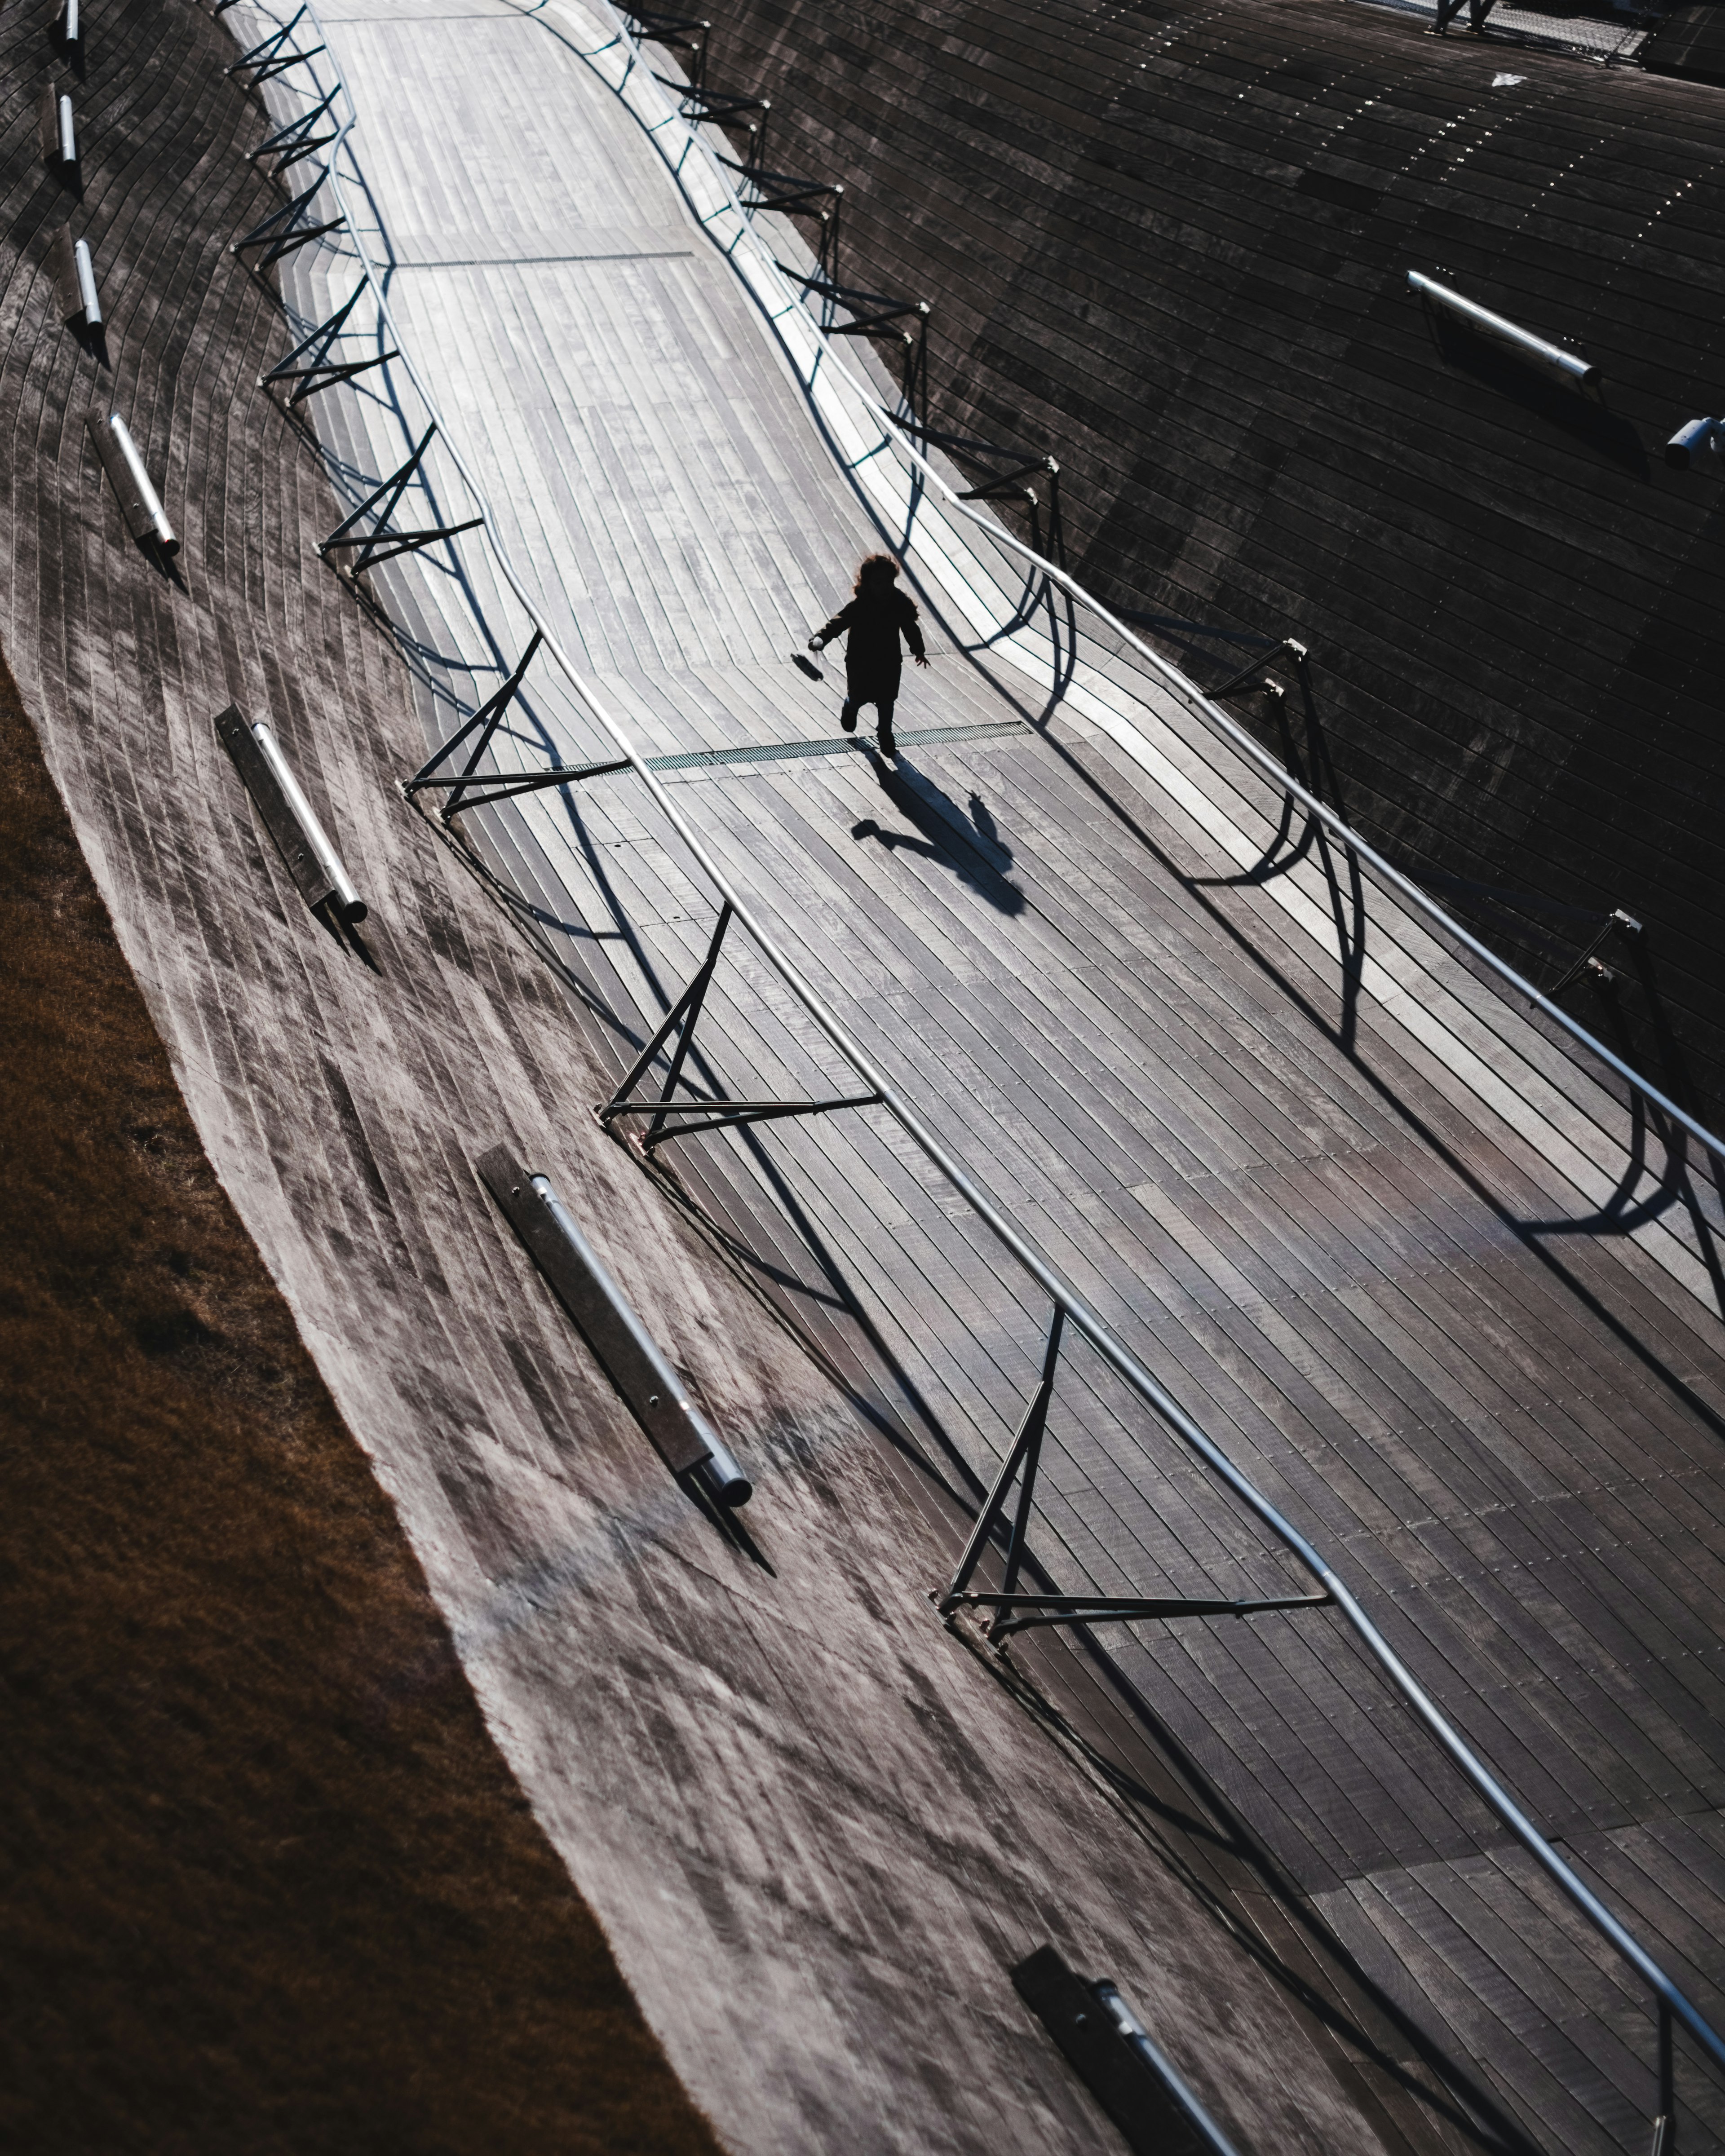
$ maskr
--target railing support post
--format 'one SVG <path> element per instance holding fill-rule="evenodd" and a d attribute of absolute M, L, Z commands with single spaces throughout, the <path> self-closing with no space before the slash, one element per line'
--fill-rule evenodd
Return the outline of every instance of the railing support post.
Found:
<path fill-rule="evenodd" d="M 260 270 L 290 253 L 341 228 L 346 219 L 340 216 L 315 224 L 300 220 L 309 215 L 309 206 L 325 184 L 329 174 L 326 165 L 309 187 L 263 219 L 249 233 L 232 244 L 230 252 L 239 257 L 248 247 L 262 246 L 265 250 L 254 266 Z"/>
<path fill-rule="evenodd" d="M 352 547 L 359 551 L 349 573 L 356 578 L 371 564 L 388 562 L 397 557 L 478 527 L 485 520 L 478 516 L 458 524 L 408 531 L 390 531 L 385 527 L 405 490 L 418 470 L 438 430 L 435 421 L 428 429 L 406 463 L 375 490 L 319 545 L 320 556 L 326 559 L 331 552 Z M 375 521 L 370 532 L 354 536 L 354 529 L 362 518 L 375 511 Z"/>
<path fill-rule="evenodd" d="M 469 735 L 478 730 L 480 737 L 455 782 L 441 811 L 444 821 L 455 814 L 493 736 L 517 693 L 528 667 L 543 641 L 543 631 L 536 628 L 513 673 L 449 741 L 445 742 L 407 784 L 405 789 L 409 797 L 432 783 L 434 773 Z"/>
<path fill-rule="evenodd" d="M 627 1106 L 634 1088 L 675 1029 L 682 1028 L 665 1084 L 647 1135 L 649 1142 L 657 1134 L 665 1117 L 664 1102 L 668 1101 L 680 1078 L 683 1065 L 719 956 L 734 907 L 728 899 L 722 903 L 705 960 L 611 1098 L 597 1111 L 600 1124 L 606 1126 Z"/>
<path fill-rule="evenodd" d="M 1658 2053 L 1659 2110 L 1654 2120 L 1650 2156 L 1676 2156 L 1676 2133 L 1674 2080 L 1673 2032 L 1672 2015 L 1664 1998 L 1659 2000 L 1658 2026 Z"/>
<path fill-rule="evenodd" d="M 290 407 L 328 388 L 400 357 L 394 348 L 357 361 L 336 362 L 328 357 L 332 346 L 345 334 L 346 321 L 368 289 L 363 280 L 336 314 L 315 329 L 277 365 L 257 378 L 260 387 L 285 381 L 295 383 L 287 399 Z M 309 354 L 313 355 L 303 367 L 294 364 Z"/>
<path fill-rule="evenodd" d="M 643 1153 L 649 1153 L 665 1139 L 772 1120 L 878 1105 L 884 1096 L 878 1090 L 861 1096 L 793 1101 L 752 1101 L 696 1095 L 682 1102 L 673 1099 L 734 908 L 729 899 L 722 905 L 706 957 L 675 1006 L 612 1097 L 595 1110 L 597 1119 L 607 1129 L 619 1116 L 645 1114 L 649 1125 L 639 1141 Z M 656 1098 L 632 1098 L 633 1088 L 679 1025 L 681 1030 L 663 1090 Z M 667 1118 L 691 1116 L 699 1119 L 666 1129 Z"/>
<path fill-rule="evenodd" d="M 1024 1471 L 1017 1507 L 1009 1545 L 1002 1593 L 1013 1593 L 1021 1563 L 1042 1440 L 1057 1369 L 1065 1320 L 1065 1308 L 1056 1303 L 1052 1314 L 1040 1381 L 970 1537 L 953 1578 L 938 1605 L 942 1614 L 948 1614 L 965 1592 L 1003 1512 L 1014 1480 Z"/>

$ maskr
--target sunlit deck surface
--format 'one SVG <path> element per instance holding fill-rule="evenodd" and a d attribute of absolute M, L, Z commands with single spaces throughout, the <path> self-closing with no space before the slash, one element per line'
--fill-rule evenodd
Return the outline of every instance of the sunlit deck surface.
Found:
<path fill-rule="evenodd" d="M 322 11 L 362 118 L 353 140 L 402 335 L 495 508 L 500 534 L 564 642 L 646 754 L 723 753 L 662 773 L 681 814 L 798 968 L 1034 1244 L 1353 1584 L 1398 1650 L 1523 1804 L 1714 2019 L 1725 2013 L 1725 1768 L 1719 1316 L 1684 1205 L 1636 1171 L 1631 1117 L 1591 1070 L 1368 886 L 1365 992 L 1345 991 L 1319 851 L 1276 854 L 1276 793 L 1129 660 L 1090 657 L 1126 699 L 1124 731 L 960 621 L 927 548 L 951 514 L 927 503 L 908 557 L 935 663 L 906 675 L 896 770 L 837 735 L 837 659 L 816 684 L 790 663 L 884 531 L 736 272 L 690 212 L 647 128 L 587 52 L 613 32 L 580 8 L 360 3 Z M 1375 1979 L 1519 2118 L 1538 2147 L 1603 2151 L 1638 2134 L 1654 2095 L 1646 2000 L 1428 1744 L 1332 1612 L 1119 1630 L 1108 1645 L 1146 1699 Z M 916 1441 L 990 1474 L 1035 1376 L 1048 1309 L 978 1221 L 883 1116 L 865 1110 L 703 1139 L 803 1240 L 793 1301 L 858 1314 L 876 1381 Z M 615 1026 L 619 1069 L 702 958 L 716 912 L 708 884 L 639 780 L 627 773 L 466 819 L 467 836 Z M 1215 1484 L 1081 1348 L 1058 1393 L 1034 1548 L 1061 1589 L 1252 1596 L 1298 1592 L 1304 1581 Z M 526 627 L 494 585 L 427 554 L 376 581 L 423 676 L 429 744 L 514 663 L 501 639 Z M 747 1098 L 853 1090 L 844 1066 L 735 932 L 691 1063 L 698 1083 Z M 325 445 L 359 475 L 386 475 L 403 454 L 397 368 L 318 400 Z M 541 665 L 512 722 L 507 761 L 598 759 L 611 744 Z M 352 286 L 352 263 L 321 249 L 285 278 L 302 312 Z M 1686 2066 L 1686 2148 L 1715 2145 L 1725 2107 Z"/>

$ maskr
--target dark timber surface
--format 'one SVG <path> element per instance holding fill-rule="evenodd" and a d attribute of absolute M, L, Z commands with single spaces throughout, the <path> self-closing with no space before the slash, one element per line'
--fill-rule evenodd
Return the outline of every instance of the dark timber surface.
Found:
<path fill-rule="evenodd" d="M 55 58 L 46 8 L 6 18 L 0 483 L 8 527 L 0 632 L 54 774 L 210 1157 L 413 1543 L 496 1744 L 595 1913 L 676 2070 L 736 2150 L 1091 2151 L 1108 2129 L 1010 1986 L 1008 1970 L 1050 1939 L 1080 1969 L 1117 1977 L 1248 2148 L 1382 2156 L 1479 2146 L 1408 2027 L 1386 2011 L 1174 1743 L 1158 1746 L 1076 1656 L 1024 1659 L 1059 1681 L 1055 1702 L 932 1620 L 925 1589 L 951 1562 L 959 1518 L 937 1476 L 888 1465 L 866 1343 L 793 1235 L 716 1158 L 653 1179 L 590 1116 L 644 1023 L 598 946 L 561 974 L 397 790 L 421 752 L 402 651 L 315 555 L 339 512 L 319 461 L 254 383 L 289 342 L 277 300 L 227 249 L 280 198 L 245 158 L 264 123 L 222 69 L 234 51 L 225 27 L 178 0 L 137 0 L 90 15 L 81 70 Z M 551 1169 L 633 1299 L 746 1457 L 760 1489 L 748 1540 L 727 1538 L 670 1481 L 495 1214 L 472 1163 L 502 1137 Z M 270 718 L 372 902 L 358 936 L 313 917 L 242 790 L 211 721 L 229 700 Z M 129 542 L 83 423 L 121 408 L 185 540 L 172 575 Z M 55 237 L 70 211 L 93 248 L 109 324 L 101 349 L 64 326 L 52 279 Z M 80 197 L 37 162 L 36 92 L 71 75 L 85 151 Z M 376 1714 L 447 1676 L 444 1654 L 384 1655 Z M 143 2090 L 133 2147 L 177 2147 L 184 2116 L 156 2116 Z M 198 2074 L 203 2029 L 165 2035 L 162 2075 Z"/>
<path fill-rule="evenodd" d="M 1075 567 L 1113 603 L 1308 641 L 1349 807 L 1403 860 L 1539 902 L 1638 916 L 1694 1081 L 1716 1106 L 1725 1096 L 1722 950 L 1721 465 L 1668 471 L 1661 446 L 1680 423 L 1720 407 L 1725 109 L 1717 90 L 1491 41 L 1430 37 L 1424 20 L 1332 0 L 1140 0 L 1130 6 L 1018 0 L 731 0 L 714 12 L 711 81 L 771 99 L 769 165 L 844 183 L 845 281 L 932 303 L 932 377 L 940 424 L 1059 456 Z M 1594 406 L 1437 327 L 1405 286 L 1413 268 L 1588 356 L 1604 371 L 1604 403 Z M 1531 906 L 1507 911 L 1455 893 L 1491 938 L 1553 978 L 1589 927 Z M 1681 57 L 1721 10 L 1698 7 L 1648 48 Z M 1661 1054 L 1640 988 L 1628 997 L 1647 1055 Z"/>
<path fill-rule="evenodd" d="M 355 11 L 331 30 L 367 114 L 370 198 L 398 259 L 436 265 L 403 275 L 398 306 L 536 588 L 638 740 L 662 756 L 785 746 L 829 752 L 690 765 L 667 778 L 725 870 L 875 1055 L 1109 1319 L 1358 1581 L 1392 1638 L 1515 1790 L 1718 2014 L 1725 1912 L 1717 1322 L 1476 1101 L 1462 1099 L 1368 997 L 1351 1038 L 1333 975 L 1261 886 L 1204 887 L 1233 867 L 1126 754 L 1080 724 L 921 741 L 911 732 L 1040 716 L 1020 676 L 966 663 L 938 611 L 931 674 L 907 674 L 897 776 L 831 740 L 831 696 L 786 663 L 873 539 L 717 259 L 603 92 L 558 72 L 558 27 Z M 1147 1629 L 1117 1649 L 1125 1668 L 1376 1974 L 1505 2093 L 1545 2146 L 1604 2148 L 1639 2140 L 1653 2090 L 1643 2005 L 1445 1773 L 1328 1619 Z M 905 1142 L 866 1116 L 776 1127 L 760 1147 L 890 1352 L 888 1382 L 986 1471 L 1031 1379 L 1044 1313 L 956 1202 L 906 1183 Z M 1077 1358 L 1058 1407 L 1040 1547 L 1066 1585 L 1274 1594 L 1286 1571 L 1109 1385 Z M 576 919 L 644 1008 L 665 1003 L 703 952 L 712 909 L 674 834 L 630 781 L 586 788 L 495 848 L 547 920 Z M 703 1021 L 702 1083 L 773 1097 L 843 1085 L 741 946 Z M 538 84 L 522 161 L 543 192 L 499 198 L 499 106 L 480 85 Z M 1692 2138 L 1719 2130 L 1717 2084 L 1686 2069 Z M 602 274 L 547 259 L 600 259 L 608 216 L 632 253 Z M 459 136 L 475 149 L 459 176 L 442 146 Z"/>
<path fill-rule="evenodd" d="M 653 2025 L 699 2100 L 738 2146 L 1079 2148 L 1098 2129 L 1000 1986 L 1011 1961 L 1051 1938 L 1153 1995 L 1173 2043 L 1251 2148 L 1363 2151 L 1522 2135 L 1548 2149 L 1635 2145 L 1653 2101 L 1650 2025 L 1635 1988 L 1462 1792 L 1327 1614 L 1154 1629 L 1120 1640 L 1156 1748 L 1071 1656 L 1046 1667 L 1138 1784 L 1099 1786 L 927 1613 L 952 1510 L 934 1477 L 887 1472 L 861 1426 L 870 1412 L 957 1477 L 988 1471 L 1020 1405 L 1046 1313 L 895 1127 L 867 1115 L 667 1148 L 651 1178 L 589 1111 L 693 965 L 713 917 L 685 851 L 634 780 L 485 823 L 470 854 L 402 806 L 394 783 L 425 752 L 398 654 L 422 660 L 454 619 L 437 559 L 390 573 L 396 634 L 320 570 L 315 540 L 336 520 L 312 448 L 249 385 L 299 333 L 221 248 L 280 199 L 238 154 L 264 131 L 218 69 L 231 45 L 178 2 L 117 13 L 87 95 L 87 218 L 113 300 L 110 373 L 55 318 L 50 239 L 64 208 L 33 171 L 13 173 L 4 482 L 22 537 L 5 633 L 82 837 L 206 1139 L 344 1412 L 379 1463 L 511 1763 L 615 1943 Z M 1358 1586 L 1373 1614 L 1515 1790 L 1718 2020 L 1725 2012 L 1718 1317 L 1423 1043 L 1410 1015 L 1340 995 L 1318 937 L 1296 927 L 1140 760 L 969 657 L 931 602 L 936 663 L 908 683 L 896 773 L 831 738 L 831 685 L 786 663 L 878 536 L 722 259 L 570 33 L 497 8 L 370 7 L 329 28 L 367 117 L 359 153 L 398 276 L 405 329 L 499 506 L 500 516 L 606 694 L 654 752 L 818 750 L 752 763 L 689 763 L 676 793 L 730 875 L 896 1078 L 1039 1241 Z M 759 1472 L 757 1561 L 682 1505 L 504 1237 L 470 1161 L 500 1136 L 555 1167 L 668 1346 Z M 1286 1592 L 1288 1569 L 1089 1363 L 1062 1389 L 1037 1537 L 1063 1585 Z M 209 727 L 230 698 L 276 719 L 373 906 L 357 939 L 305 915 Z M 831 1088 L 834 1060 L 741 954 L 691 1068 L 763 1094 Z M 110 380 L 184 516 L 177 584 L 126 549 L 80 425 Z M 350 499 L 391 469 L 389 392 L 334 393 L 319 411 Z M 1682 2064 L 1685 2149 L 1717 2148 L 1720 2086 Z M 1409 2027 L 1472 2087 L 1483 2124 L 1456 2127 Z M 1519 1014 L 1477 1003 L 1484 1050 L 1516 1070 Z M 1326 1944 L 1337 1934 L 1403 2012 L 1397 2025 Z"/>

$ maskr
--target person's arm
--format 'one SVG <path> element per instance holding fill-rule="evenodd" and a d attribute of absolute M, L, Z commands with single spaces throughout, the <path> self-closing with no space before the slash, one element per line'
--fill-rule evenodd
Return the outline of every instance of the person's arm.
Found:
<path fill-rule="evenodd" d="M 819 651 L 850 625 L 855 603 L 855 599 L 847 605 L 809 640 L 809 649 Z"/>
<path fill-rule="evenodd" d="M 905 612 L 901 625 L 916 664 L 925 668 L 928 663 L 916 608 L 906 595 L 903 599 Z"/>

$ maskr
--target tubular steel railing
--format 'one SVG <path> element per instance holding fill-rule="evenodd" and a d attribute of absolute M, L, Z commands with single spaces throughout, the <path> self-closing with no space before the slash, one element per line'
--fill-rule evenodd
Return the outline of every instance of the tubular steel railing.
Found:
<path fill-rule="evenodd" d="M 1725 2040 L 1536 1827 L 1406 1666 L 1343 1578 L 1051 1266 L 976 1183 L 752 914 L 620 723 L 562 644 L 506 551 L 482 485 L 449 432 L 393 316 L 382 277 L 352 218 L 339 161 L 360 115 L 331 48 L 319 47 L 346 109 L 319 182 L 329 186 L 385 329 L 447 458 L 467 487 L 492 565 L 534 626 L 536 638 L 621 755 L 602 768 L 633 770 L 710 882 L 726 919 L 735 920 L 819 1032 L 869 1087 L 869 1103 L 885 1110 L 1045 1296 L 1052 1310 L 1050 1365 L 1067 1327 L 1083 1337 L 1137 1397 L 1311 1577 L 1321 1592 L 1301 1601 L 1332 1604 L 1389 1683 L 1459 1774 L 1564 1897 L 1651 1992 L 1657 2010 L 1656 2156 L 1675 2148 L 1672 2031 L 1680 2024 L 1709 2061 L 1725 2070 Z M 845 369 L 835 352 L 829 360 L 896 449 L 953 515 L 968 519 L 1130 646 L 1156 677 L 1419 914 L 1476 959 L 1713 1155 L 1725 1158 L 1725 1142 L 1676 1105 L 1465 929 L 1158 654 L 1058 567 L 969 507 L 905 437 L 875 392 Z M 687 137 L 746 226 L 742 211 L 717 159 L 690 129 Z M 629 56 L 624 81 L 642 59 L 620 23 L 612 39 L 581 57 L 592 61 L 619 44 Z M 1101 1598 L 1025 1597 L 1044 1606 L 1065 1599 L 1102 1617 Z M 999 1513 L 1014 1462 L 1009 1455 L 989 1504 Z M 321 39 L 323 29 L 309 0 L 288 27 L 307 19 Z M 678 159 L 665 156 L 673 177 L 689 192 Z"/>

